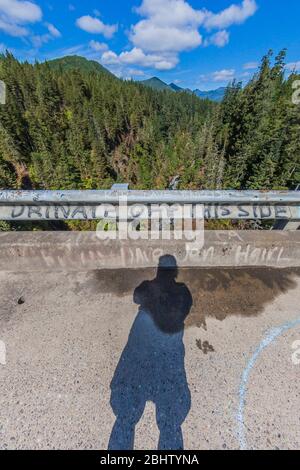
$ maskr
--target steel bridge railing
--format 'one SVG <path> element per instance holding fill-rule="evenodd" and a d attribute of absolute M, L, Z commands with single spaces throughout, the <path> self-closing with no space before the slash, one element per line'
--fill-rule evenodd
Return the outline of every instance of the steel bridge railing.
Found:
<path fill-rule="evenodd" d="M 147 191 L 129 190 L 127 185 L 114 185 L 110 190 L 50 191 L 0 190 L 0 220 L 12 221 L 25 220 L 97 220 L 108 216 L 112 207 L 118 212 L 120 205 L 134 206 L 181 205 L 202 205 L 205 219 L 275 220 L 283 224 L 282 229 L 288 223 L 292 223 L 294 229 L 300 225 L 300 191 L 189 191 L 167 190 L 159 191 L 153 190 Z"/>

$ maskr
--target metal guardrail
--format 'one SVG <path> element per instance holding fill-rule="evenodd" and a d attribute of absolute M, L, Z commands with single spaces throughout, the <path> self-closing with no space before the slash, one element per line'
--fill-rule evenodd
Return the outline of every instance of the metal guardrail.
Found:
<path fill-rule="evenodd" d="M 130 206 L 145 205 L 203 205 L 205 219 L 232 219 L 277 220 L 288 222 L 300 221 L 300 191 L 294 191 L 194 191 L 158 191 L 154 190 L 146 191 L 128 190 L 128 185 L 114 185 L 111 190 L 56 191 L 42 191 L 4 190 L 0 191 L 0 220 L 12 221 L 25 220 L 97 220 L 105 217 L 109 218 L 109 210 L 112 206 L 117 209 L 120 203 Z"/>

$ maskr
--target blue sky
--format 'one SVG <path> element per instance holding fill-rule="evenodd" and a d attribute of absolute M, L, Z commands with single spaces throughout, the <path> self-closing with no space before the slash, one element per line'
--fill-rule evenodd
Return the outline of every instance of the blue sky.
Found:
<path fill-rule="evenodd" d="M 261 58 L 270 48 L 277 52 L 284 47 L 288 49 L 288 69 L 296 68 L 300 71 L 300 37 L 299 33 L 300 1 L 296 0 L 200 0 L 74 0 L 67 1 L 55 0 L 0 0 L 0 50 L 10 49 L 19 59 L 32 61 L 49 59 L 74 54 L 97 60 L 117 75 L 126 78 L 145 79 L 155 75 L 167 82 L 174 82 L 181 86 L 206 90 L 224 86 L 233 78 L 245 81 L 254 73 Z"/>

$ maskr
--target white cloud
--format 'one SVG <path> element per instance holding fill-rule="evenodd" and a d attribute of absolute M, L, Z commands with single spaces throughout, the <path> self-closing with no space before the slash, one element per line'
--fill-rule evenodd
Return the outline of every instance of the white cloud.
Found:
<path fill-rule="evenodd" d="M 17 23 L 32 23 L 41 20 L 42 16 L 42 12 L 39 6 L 34 3 L 29 1 L 11 0 L 0 0 L 0 11 L 1 15 L 5 15 L 9 20 Z"/>
<path fill-rule="evenodd" d="M 2 19 L 0 14 L 0 31 L 2 31 L 7 34 L 11 36 L 18 37 L 25 36 L 29 34 L 29 32 L 26 27 L 18 26 L 20 25 L 10 23 Z"/>
<path fill-rule="evenodd" d="M 49 34 L 45 34 L 41 35 L 32 35 L 30 39 L 34 47 L 37 49 L 41 48 L 43 44 L 44 44 L 48 43 L 51 39 L 51 35 Z"/>
<path fill-rule="evenodd" d="M 241 73 L 238 78 L 240 79 L 244 79 L 244 78 L 246 79 L 250 77 L 251 77 L 251 73 L 247 71 L 242 73 Z"/>
<path fill-rule="evenodd" d="M 117 65 L 120 63 L 119 56 L 114 52 L 109 50 L 109 51 L 103 53 L 102 57 L 101 58 L 101 62 L 106 65 Z"/>
<path fill-rule="evenodd" d="M 286 64 L 286 69 L 293 72 L 294 71 L 299 72 L 300 70 L 300 61 L 296 61 L 298 62 L 293 62 Z"/>
<path fill-rule="evenodd" d="M 171 54 L 148 54 L 144 53 L 142 49 L 134 47 L 131 51 L 122 52 L 122 53 L 118 55 L 115 52 L 111 51 L 104 52 L 101 58 L 101 62 L 105 65 L 137 65 L 145 67 L 149 67 L 154 68 L 158 70 L 169 70 L 173 68 L 177 65 L 178 61 L 177 55 Z"/>
<path fill-rule="evenodd" d="M 143 0 L 142 5 L 135 10 L 142 16 L 147 17 L 155 24 L 163 26 L 174 26 L 179 27 L 188 25 L 196 27 L 203 23 L 206 16 L 206 11 L 196 10 L 191 7 L 185 0 Z"/>
<path fill-rule="evenodd" d="M 202 42 L 202 37 L 198 30 L 198 28 L 203 21 L 205 16 L 204 12 L 192 8 L 186 0 L 143 0 L 141 6 L 135 10 L 143 18 L 130 28 L 129 38 L 134 47 L 128 52 L 124 52 L 118 55 L 114 53 L 103 57 L 104 61 L 110 60 L 122 64 L 128 64 L 154 68 L 158 70 L 169 70 L 175 67 L 179 61 L 179 53 L 183 51 L 187 51 L 198 47 Z"/>
<path fill-rule="evenodd" d="M 259 66 L 259 62 L 247 62 L 249 63 L 245 63 L 243 67 L 244 70 L 253 70 L 258 68 Z"/>
<path fill-rule="evenodd" d="M 89 43 L 90 48 L 94 50 L 95 51 L 100 52 L 108 50 L 108 45 L 104 43 L 101 43 L 97 41 L 93 40 L 92 39 Z"/>
<path fill-rule="evenodd" d="M 112 51 L 107 51 L 102 57 L 102 61 L 107 64 L 128 64 L 154 68 L 158 70 L 169 70 L 177 65 L 179 61 L 179 53 L 197 48 L 202 44 L 223 47 L 228 44 L 230 35 L 226 28 L 234 24 L 240 24 L 255 13 L 257 6 L 255 0 L 244 0 L 239 4 L 234 4 L 218 13 L 214 13 L 205 9 L 195 9 L 185 0 L 142 0 L 141 5 L 134 11 L 142 17 L 136 24 L 131 26 L 129 37 L 133 47 L 129 52 L 124 52 L 119 55 Z M 96 32 L 99 26 L 97 18 L 86 17 L 93 22 L 89 25 L 84 25 L 92 32 Z M 220 30 L 203 40 L 200 28 L 208 30 L 215 29 Z"/>
<path fill-rule="evenodd" d="M 150 21 L 146 20 L 140 22 L 134 26 L 130 35 L 131 40 L 135 46 L 149 52 L 163 52 L 161 51 L 170 52 L 179 52 L 193 49 L 202 44 L 202 37 L 197 29 L 188 27 L 184 28 L 180 28 L 171 26 L 166 26 L 158 25 Z"/>
<path fill-rule="evenodd" d="M 128 72 L 128 76 L 131 77 L 143 77 L 145 76 L 145 72 L 141 70 L 137 69 L 133 69 L 131 68 L 126 72 Z"/>
<path fill-rule="evenodd" d="M 179 52 L 192 49 L 199 46 L 202 42 L 202 37 L 198 30 L 198 28 L 204 19 L 205 13 L 195 10 L 184 0 L 143 0 L 142 4 L 137 10 L 138 13 L 146 18 L 133 25 L 131 29 L 130 38 L 135 47 L 143 49 L 146 52 Z"/>
<path fill-rule="evenodd" d="M 11 0 L 0 0 L 0 30 L 9 35 L 17 37 L 27 36 L 29 32 L 27 28 L 24 25 L 28 23 L 34 23 L 42 19 L 42 11 L 40 7 L 34 3 L 29 1 Z"/>
<path fill-rule="evenodd" d="M 49 23 L 45 23 L 44 26 L 48 29 L 48 33 L 43 34 L 39 35 L 34 35 L 30 37 L 30 39 L 34 47 L 38 49 L 44 44 L 45 44 L 54 39 L 61 37 L 61 33 L 60 32 L 54 25 Z"/>
<path fill-rule="evenodd" d="M 218 82 L 226 81 L 230 81 L 234 79 L 235 75 L 235 69 L 222 69 L 224 70 L 217 71 L 212 73 L 212 77 L 213 81 Z"/>
<path fill-rule="evenodd" d="M 205 46 L 214 45 L 218 47 L 223 47 L 229 43 L 229 39 L 230 35 L 229 34 L 226 30 L 221 30 L 223 31 L 220 31 L 207 38 L 204 43 Z"/>
<path fill-rule="evenodd" d="M 200 80 L 203 82 L 228 82 L 232 81 L 235 77 L 236 72 L 235 69 L 223 69 L 221 70 L 206 74 L 200 76 Z"/>
<path fill-rule="evenodd" d="M 87 15 L 81 17 L 77 19 L 76 24 L 79 28 L 89 33 L 96 34 L 101 34 L 105 37 L 107 38 L 111 38 L 117 30 L 117 25 L 107 25 L 103 23 L 100 19 L 92 17 L 92 16 Z"/>
<path fill-rule="evenodd" d="M 207 11 L 207 17 L 205 20 L 204 24 L 207 29 L 219 29 L 226 28 L 234 24 L 240 24 L 244 23 L 247 19 L 255 14 L 258 8 L 255 0 L 243 0 L 241 4 L 239 5 L 232 4 L 231 6 L 216 14 Z"/>
<path fill-rule="evenodd" d="M 53 24 L 47 23 L 46 22 L 46 27 L 47 27 L 49 32 L 53 37 L 57 38 L 61 37 L 61 33 Z"/>

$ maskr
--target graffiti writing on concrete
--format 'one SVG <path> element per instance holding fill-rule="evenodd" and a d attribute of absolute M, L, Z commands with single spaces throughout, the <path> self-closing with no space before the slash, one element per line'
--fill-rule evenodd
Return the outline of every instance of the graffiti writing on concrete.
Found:
<path fill-rule="evenodd" d="M 279 246 L 267 249 L 254 247 L 250 245 L 240 245 L 230 248 L 225 248 L 221 251 L 215 246 L 207 246 L 199 250 L 192 251 L 188 250 L 176 254 L 179 266 L 187 265 L 188 266 L 193 265 L 193 261 L 197 265 L 209 265 L 214 266 L 217 262 L 221 265 L 226 265 L 226 258 L 228 261 L 228 265 L 240 266 L 247 265 L 255 266 L 258 265 L 283 265 L 288 262 L 288 258 L 286 257 L 284 248 Z M 124 268 L 130 266 L 155 266 L 160 257 L 164 255 L 164 249 L 157 248 L 153 250 L 137 248 L 128 248 L 121 248 L 121 257 Z"/>
<path fill-rule="evenodd" d="M 176 257 L 179 267 L 190 266 L 201 267 L 212 266 L 273 266 L 280 267 L 293 266 L 296 261 L 287 247 L 281 245 L 265 248 L 259 248 L 253 244 L 239 244 L 235 245 L 225 244 L 218 245 L 208 244 L 200 249 L 187 250 L 185 244 L 168 243 L 168 247 L 150 243 L 148 247 L 143 247 L 138 243 L 135 247 L 135 243 L 125 244 L 113 242 L 109 244 L 103 243 L 83 244 L 68 243 L 56 244 L 54 249 L 47 245 L 41 246 L 14 247 L 6 248 L 7 266 L 12 266 L 14 259 L 20 269 L 26 269 L 26 266 L 53 269 L 60 268 L 73 270 L 84 269 L 156 267 L 159 260 L 166 252 Z"/>

